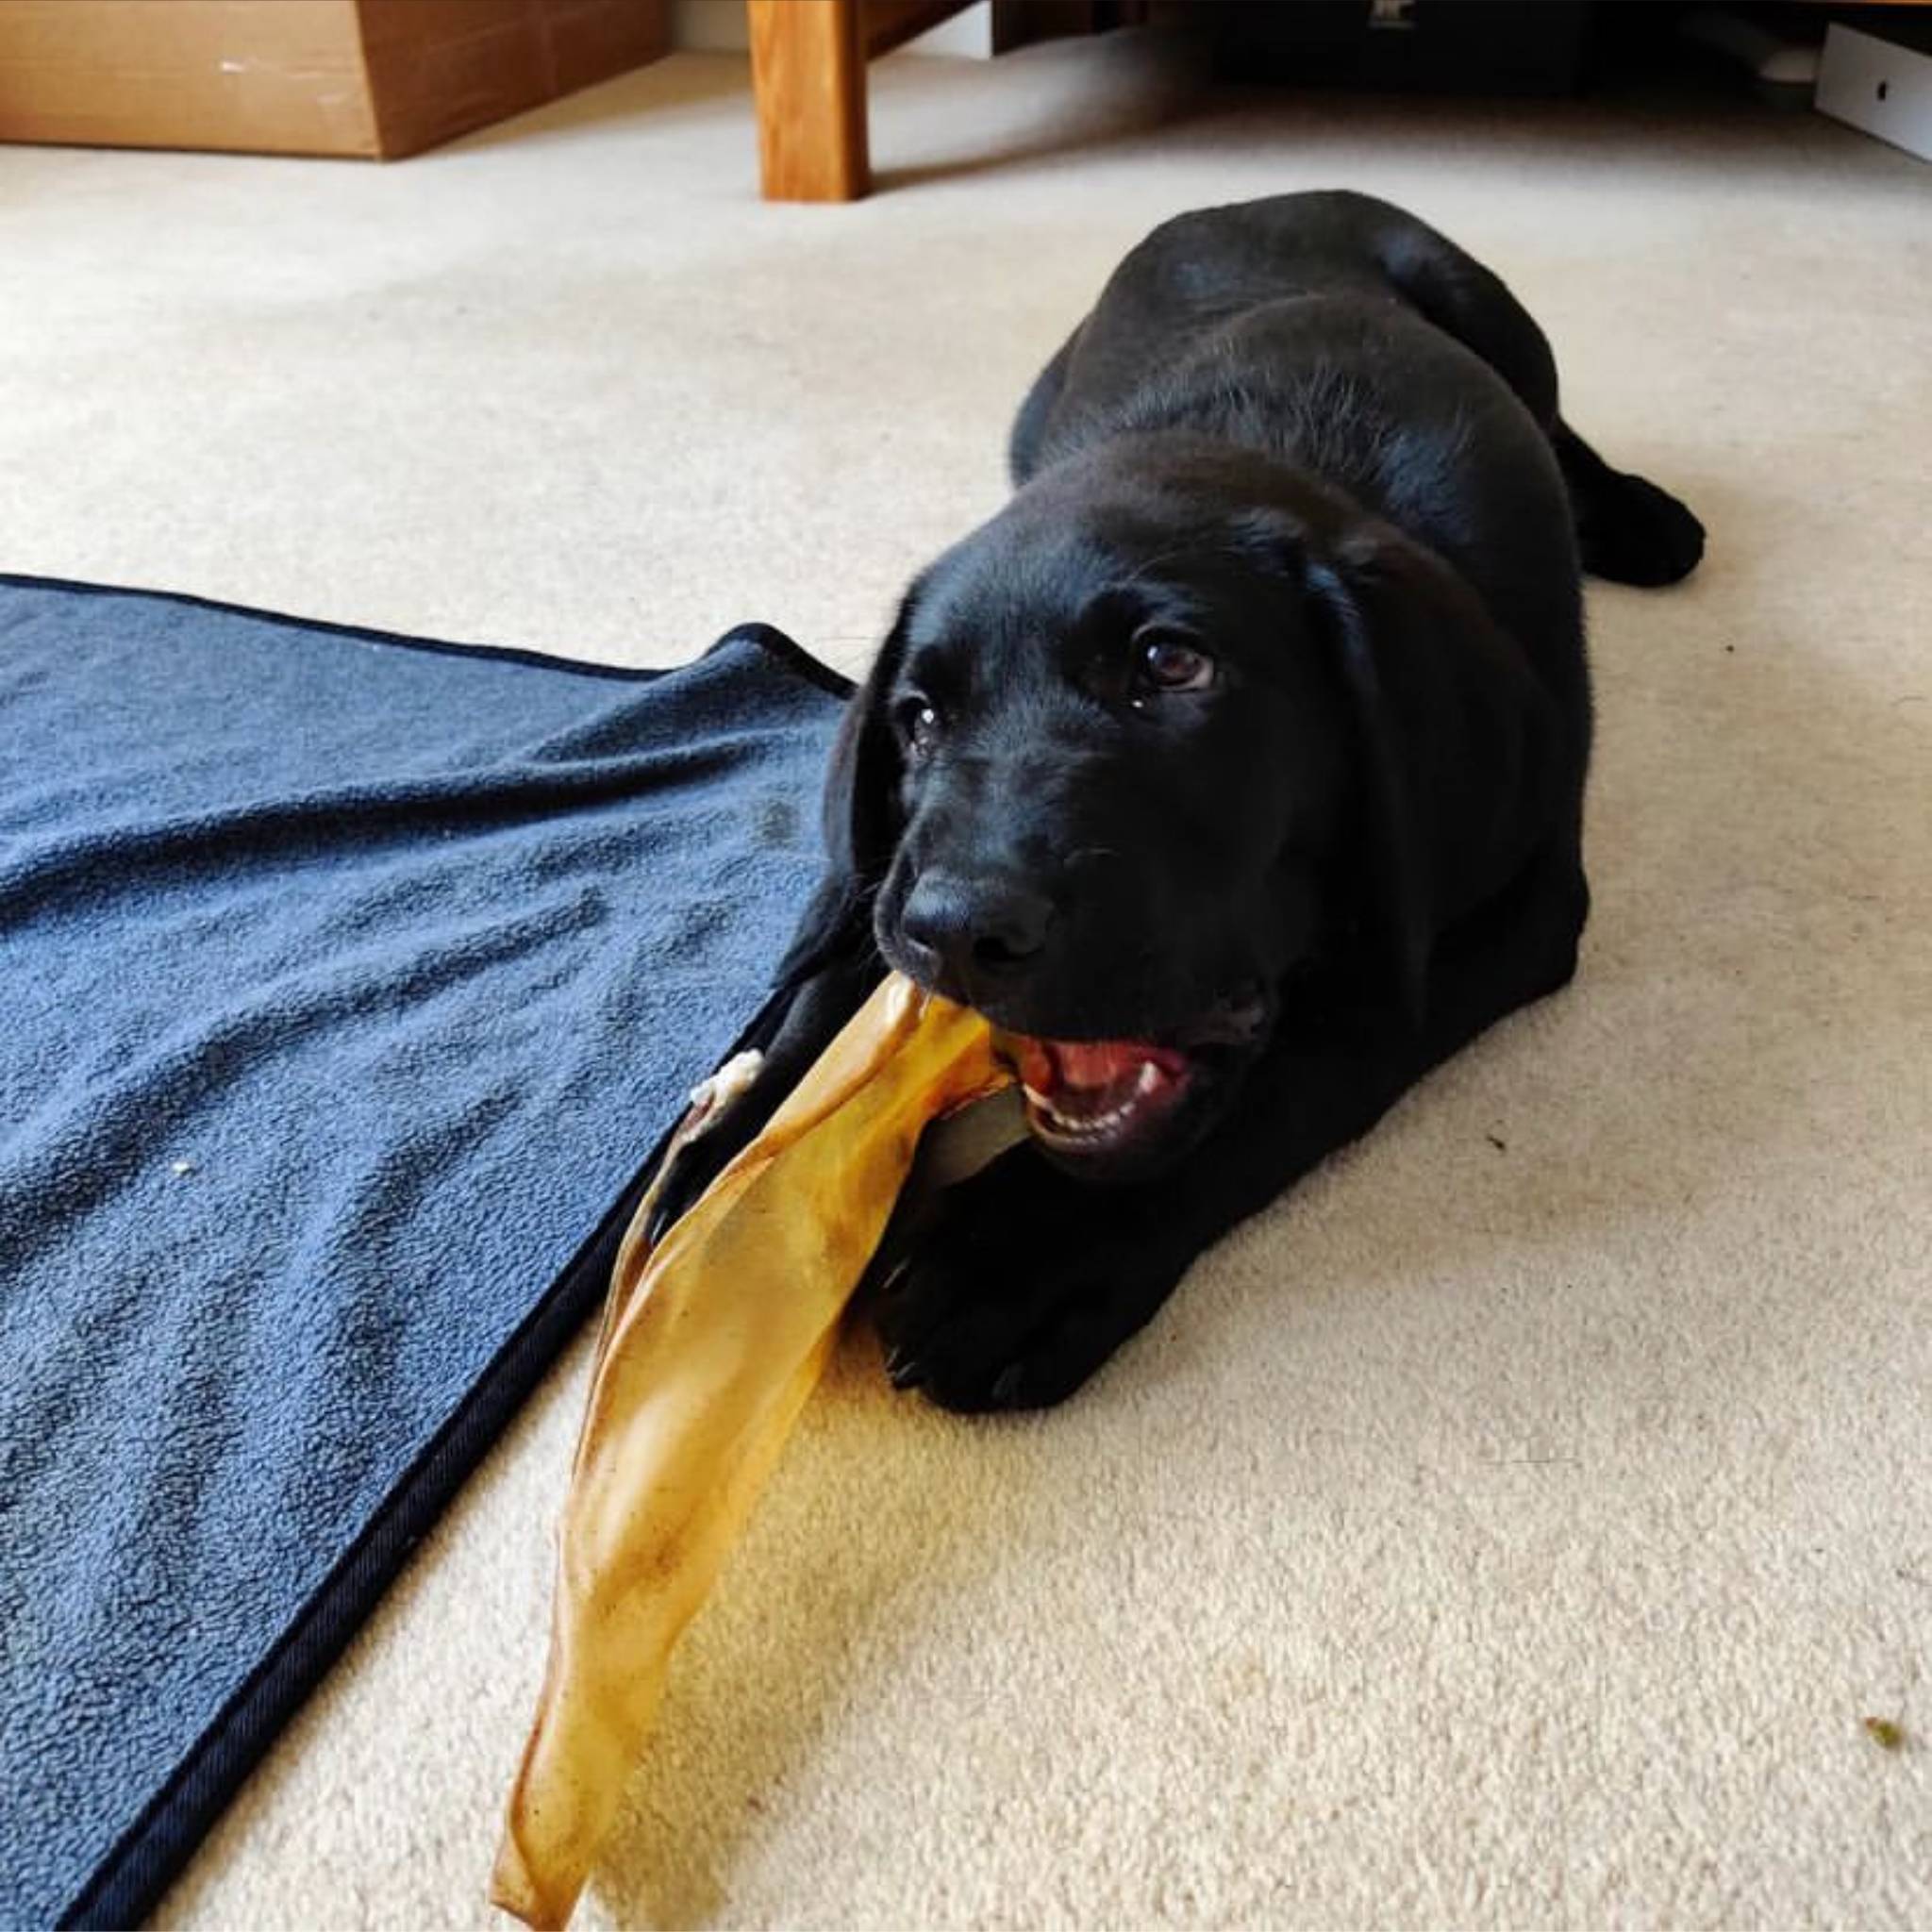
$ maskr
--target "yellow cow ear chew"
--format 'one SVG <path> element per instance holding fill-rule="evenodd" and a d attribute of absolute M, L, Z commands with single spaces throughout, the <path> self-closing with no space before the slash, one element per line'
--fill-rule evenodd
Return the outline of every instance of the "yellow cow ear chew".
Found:
<path fill-rule="evenodd" d="M 751 1142 L 652 1251 L 643 1241 L 650 1202 L 637 1213 L 618 1257 L 559 1535 L 559 1564 L 550 1652 L 536 1719 L 511 1795 L 491 1890 L 494 1903 L 538 1928 L 566 1924 L 609 1825 L 660 1696 L 670 1652 L 711 1587 L 830 1352 L 840 1319 L 878 1243 L 926 1124 L 1008 1084 L 987 1022 L 893 975 L 881 986 Z"/>

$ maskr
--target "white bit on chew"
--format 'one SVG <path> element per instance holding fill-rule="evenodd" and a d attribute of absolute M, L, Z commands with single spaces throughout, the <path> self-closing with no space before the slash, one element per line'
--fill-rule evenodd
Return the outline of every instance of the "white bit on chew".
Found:
<path fill-rule="evenodd" d="M 735 1055 L 691 1091 L 690 1101 L 703 1118 L 693 1124 L 693 1131 L 701 1131 L 744 1094 L 763 1067 L 764 1056 L 757 1050 L 747 1049 Z"/>

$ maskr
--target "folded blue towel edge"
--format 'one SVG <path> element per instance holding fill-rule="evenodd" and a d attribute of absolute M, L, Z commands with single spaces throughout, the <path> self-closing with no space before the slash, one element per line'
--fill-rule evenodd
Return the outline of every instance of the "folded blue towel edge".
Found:
<path fill-rule="evenodd" d="M 338 1658 L 415 1549 L 604 1295 L 619 1244 L 671 1137 L 668 1128 L 617 1200 L 391 1491 L 333 1570 L 59 1917 L 62 1927 L 124 1927 L 144 1921 L 281 1730 Z M 646 682 L 664 675 L 661 669 L 623 667 L 518 647 L 452 641 L 301 616 L 186 593 L 0 571 L 0 584 L 89 595 L 138 597 L 258 619 L 299 629 L 414 649 L 504 659 L 631 682 Z M 840 698 L 849 698 L 855 684 L 769 624 L 748 623 L 724 631 L 708 650 L 750 641 L 793 674 Z M 736 1044 L 757 1039 L 772 1013 L 770 1000 L 748 1021 Z"/>

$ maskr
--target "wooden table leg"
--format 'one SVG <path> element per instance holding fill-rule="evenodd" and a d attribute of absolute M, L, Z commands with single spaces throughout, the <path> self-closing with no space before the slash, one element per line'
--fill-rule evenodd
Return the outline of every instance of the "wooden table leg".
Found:
<path fill-rule="evenodd" d="M 867 133 L 865 58 L 858 0 L 748 0 L 749 33 L 764 197 L 771 200 L 843 201 L 863 197 L 870 186 Z"/>

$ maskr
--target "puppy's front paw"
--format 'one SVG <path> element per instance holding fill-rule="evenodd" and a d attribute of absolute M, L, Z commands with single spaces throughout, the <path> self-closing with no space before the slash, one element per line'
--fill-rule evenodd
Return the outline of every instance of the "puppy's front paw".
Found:
<path fill-rule="evenodd" d="M 1158 1309 L 1184 1273 L 1186 1261 L 1123 1236 L 1118 1197 L 1056 1176 L 1031 1149 L 1023 1146 L 947 1194 L 902 1255 L 886 1261 L 873 1305 L 890 1374 L 896 1387 L 920 1389 L 938 1406 L 962 1413 L 1044 1407 L 1071 1396 Z"/>

